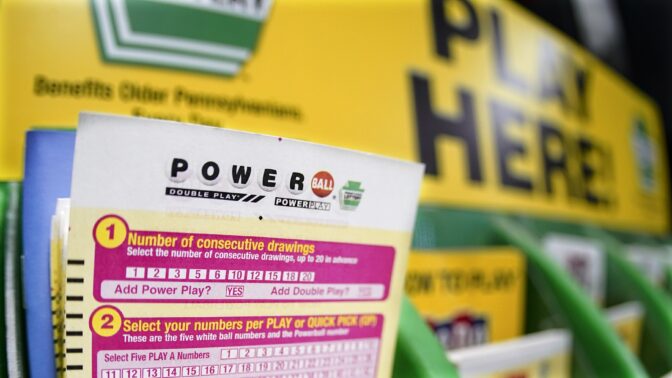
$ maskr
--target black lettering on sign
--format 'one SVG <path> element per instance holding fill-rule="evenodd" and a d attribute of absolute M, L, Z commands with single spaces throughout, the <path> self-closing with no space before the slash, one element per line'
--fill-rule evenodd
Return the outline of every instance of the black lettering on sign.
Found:
<path fill-rule="evenodd" d="M 610 202 L 607 196 L 602 196 L 594 191 L 594 184 L 597 178 L 601 178 L 603 182 L 611 176 L 609 170 L 611 165 L 609 159 L 609 153 L 601 146 L 584 137 L 580 137 L 578 143 L 580 162 L 580 169 L 582 177 L 584 200 L 590 204 L 597 205 L 609 205 Z"/>
<path fill-rule="evenodd" d="M 450 46 L 452 37 L 460 37 L 468 41 L 477 41 L 480 33 L 479 22 L 474 6 L 469 0 L 432 0 L 431 5 L 432 25 L 433 25 L 435 49 L 436 54 L 447 59 L 453 58 Z M 458 21 L 449 19 L 446 5 L 454 1 L 458 2 L 466 12 L 468 18 L 466 21 L 462 20 Z"/>
<path fill-rule="evenodd" d="M 579 99 L 578 110 L 578 115 L 584 118 L 588 118 L 589 114 L 588 109 L 588 102 L 587 95 L 588 81 L 589 75 L 587 70 L 582 68 L 576 70 L 575 76 L 576 86 Z"/>
<path fill-rule="evenodd" d="M 527 148 L 521 143 L 510 138 L 507 134 L 506 130 L 508 126 L 522 126 L 525 119 L 523 113 L 519 110 L 497 101 L 493 100 L 490 107 L 492 118 L 492 122 L 495 135 L 498 165 L 502 185 L 532 191 L 532 183 L 529 177 L 522 176 L 512 171 L 509 165 L 510 160 L 515 157 L 525 157 L 527 153 Z"/>
<path fill-rule="evenodd" d="M 563 85 L 563 81 L 566 77 L 563 71 L 564 65 L 562 64 L 564 59 L 555 49 L 550 41 L 543 41 L 540 45 L 540 50 L 538 66 L 539 96 L 541 101 L 557 99 L 565 111 L 570 111 L 567 96 Z"/>
<path fill-rule="evenodd" d="M 488 127 L 493 129 L 495 155 L 492 162 L 495 167 L 499 187 L 520 189 L 523 197 L 537 190 L 536 194 L 554 198 L 566 192 L 568 204 L 597 207 L 613 205 L 613 169 L 610 151 L 598 141 L 576 134 L 561 121 L 584 126 L 589 115 L 588 98 L 591 82 L 590 72 L 582 57 L 551 38 L 533 36 L 507 35 L 506 13 L 494 6 L 484 6 L 482 10 L 470 0 L 429 0 L 434 52 L 450 67 L 459 58 L 455 52 L 456 44 L 475 44 L 481 40 L 492 53 L 491 66 L 498 82 L 485 86 L 485 93 L 475 92 L 452 80 L 448 86 L 433 88 L 433 76 L 415 71 L 410 73 L 410 88 L 412 92 L 420 160 L 425 163 L 427 176 L 443 175 L 457 164 L 465 164 L 466 181 L 481 184 L 486 179 L 482 160 L 489 157 L 479 136 L 479 132 L 489 132 Z M 450 164 L 441 167 L 436 147 L 447 141 L 459 144 L 465 157 L 451 157 Z M 443 95 L 454 95 L 454 109 L 442 109 L 434 103 L 436 90 Z M 524 62 L 519 54 L 521 43 L 534 45 L 538 55 Z M 516 105 L 508 103 L 503 99 L 499 100 L 495 90 L 517 97 Z M 562 114 L 559 120 L 549 117 L 545 110 L 556 105 Z M 477 106 L 486 100 L 490 101 L 485 112 L 476 114 Z M 475 275 L 468 280 L 479 282 L 479 276 Z M 538 144 L 539 158 L 533 153 Z M 476 78 L 477 82 L 488 79 Z"/>
<path fill-rule="evenodd" d="M 431 272 L 411 271 L 406 275 L 405 286 L 405 291 L 408 295 L 419 294 L 424 294 L 431 293 L 434 289 L 434 284 L 433 277 Z"/>
<path fill-rule="evenodd" d="M 488 286 L 491 290 L 507 290 L 515 284 L 517 279 L 517 275 L 515 271 L 509 270 L 498 270 L 493 273 L 492 285 Z"/>
<path fill-rule="evenodd" d="M 572 188 L 571 181 L 571 177 L 568 165 L 567 152 L 567 144 L 564 135 L 548 121 L 542 120 L 539 123 L 539 142 L 541 150 L 545 189 L 547 194 L 552 195 L 554 191 L 552 179 L 556 173 L 561 173 L 566 183 L 567 192 L 571 194 L 576 192 L 575 188 Z M 553 144 L 556 148 L 556 151 L 553 151 Z"/>
<path fill-rule="evenodd" d="M 519 275 L 515 270 L 504 268 L 498 269 L 491 272 L 486 272 L 481 269 L 463 269 L 455 268 L 453 269 L 441 269 L 436 275 L 438 290 L 442 294 L 461 294 L 466 291 L 479 291 L 483 294 L 488 294 L 499 291 L 510 291 L 518 281 Z"/>
<path fill-rule="evenodd" d="M 528 86 L 526 82 L 512 71 L 507 63 L 505 45 L 502 28 L 502 23 L 499 12 L 493 8 L 490 13 L 493 33 L 493 44 L 497 75 L 504 84 L 512 88 L 521 92 L 525 92 L 528 90 Z"/>
<path fill-rule="evenodd" d="M 538 95 L 540 103 L 556 101 L 560 104 L 565 114 L 573 114 L 583 119 L 587 118 L 587 88 L 588 72 L 575 61 L 570 53 L 563 53 L 551 40 L 542 40 L 539 46 L 539 58 L 537 64 Z"/>
<path fill-rule="evenodd" d="M 469 177 L 471 181 L 479 182 L 483 181 L 481 166 L 473 97 L 465 88 L 458 91 L 461 112 L 456 116 L 450 117 L 436 113 L 432 106 L 429 80 L 425 77 L 412 72 L 411 77 L 420 154 L 420 159 L 426 166 L 426 175 L 438 175 L 436 144 L 438 136 L 444 136 L 461 139 L 464 143 L 468 159 L 468 165 Z"/>

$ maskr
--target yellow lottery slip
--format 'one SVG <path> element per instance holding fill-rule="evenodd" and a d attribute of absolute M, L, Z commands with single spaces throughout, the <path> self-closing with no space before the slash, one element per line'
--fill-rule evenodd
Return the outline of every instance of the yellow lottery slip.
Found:
<path fill-rule="evenodd" d="M 287 139 L 148 119 L 82 114 L 79 121 L 74 161 L 66 271 L 65 335 L 67 376 L 112 378 L 224 376 L 267 377 L 390 377 L 404 274 L 423 170 L 421 165 Z"/>
<path fill-rule="evenodd" d="M 510 247 L 484 247 L 479 249 L 435 250 L 413 251 L 410 256 L 405 285 L 406 293 L 418 310 L 425 318 L 446 350 L 451 350 L 510 339 L 522 335 L 524 323 L 525 274 L 525 259 L 519 251 Z"/>
<path fill-rule="evenodd" d="M 614 328 L 623 341 L 634 354 L 639 354 L 642 332 L 642 326 L 644 318 L 644 309 L 639 302 L 629 302 L 614 306 L 605 310 L 605 315 L 610 323 Z"/>
<path fill-rule="evenodd" d="M 570 356 L 571 352 L 571 337 L 568 332 L 561 330 L 551 330 L 529 335 L 509 341 L 462 349 L 448 353 L 448 357 L 456 366 L 461 378 L 562 378 L 571 376 Z"/>

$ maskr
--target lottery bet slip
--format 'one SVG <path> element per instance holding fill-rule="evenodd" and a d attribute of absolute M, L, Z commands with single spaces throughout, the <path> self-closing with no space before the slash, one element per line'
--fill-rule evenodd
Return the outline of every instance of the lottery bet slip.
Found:
<path fill-rule="evenodd" d="M 65 263 L 65 376 L 116 378 L 149 377 L 199 377 L 204 376 L 287 377 L 390 376 L 404 274 L 423 170 L 422 165 L 287 139 L 165 121 L 81 113 L 76 141 L 71 198 L 70 227 Z"/>

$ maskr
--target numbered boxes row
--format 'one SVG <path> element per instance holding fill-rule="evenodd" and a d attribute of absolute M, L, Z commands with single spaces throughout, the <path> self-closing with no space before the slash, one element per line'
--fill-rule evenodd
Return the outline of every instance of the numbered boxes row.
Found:
<path fill-rule="evenodd" d="M 143 267 L 126 267 L 125 278 L 130 279 L 183 279 L 194 280 L 249 281 L 304 282 L 315 282 L 315 272 L 281 271 L 238 270 L 208 269 L 165 268 L 151 267 L 147 268 Z"/>
<path fill-rule="evenodd" d="M 234 359 L 262 358 L 273 357 L 300 356 L 304 355 L 331 354 L 337 353 L 377 351 L 378 345 L 377 340 L 360 340 L 358 341 L 351 341 L 326 343 L 303 344 L 287 346 L 246 347 L 238 348 L 227 348 L 221 350 L 221 359 L 225 360 Z"/>
<path fill-rule="evenodd" d="M 206 365 L 202 366 L 191 366 L 169 367 L 138 368 L 122 369 L 106 369 L 101 371 L 101 378 L 165 378 L 188 377 L 213 376 L 223 374 L 228 374 L 218 365 Z"/>
<path fill-rule="evenodd" d="M 222 366 L 221 374 L 241 374 L 282 372 L 310 370 L 332 368 L 362 366 L 372 366 L 375 362 L 374 358 L 369 358 L 365 361 L 357 361 L 358 356 L 350 356 L 350 362 L 344 362 L 346 358 L 340 357 L 331 357 L 277 360 L 220 365 Z"/>
<path fill-rule="evenodd" d="M 215 365 L 189 366 L 177 367 L 132 368 L 128 369 L 103 369 L 99 377 L 104 378 L 170 378 L 193 377 L 205 377 L 238 374 L 265 373 L 273 371 L 279 371 L 301 369 L 313 369 L 327 366 L 321 365 L 313 359 L 300 362 L 305 362 L 301 367 L 278 365 L 279 362 L 288 362 L 286 361 L 275 361 L 271 362 Z M 361 366 L 342 369 L 323 371 L 302 372 L 284 375 L 279 375 L 275 377 L 290 377 L 333 378 L 337 378 L 371 376 L 374 370 L 373 366 Z"/>

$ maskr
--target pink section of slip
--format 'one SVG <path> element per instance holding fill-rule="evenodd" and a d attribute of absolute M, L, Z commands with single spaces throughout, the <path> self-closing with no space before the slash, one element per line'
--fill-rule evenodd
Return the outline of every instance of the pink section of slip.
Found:
<path fill-rule="evenodd" d="M 95 243 L 94 296 L 100 302 L 213 302 L 218 303 L 271 302 L 360 301 L 385 300 L 388 295 L 395 254 L 394 247 L 387 246 L 233 235 L 196 234 L 129 230 L 125 241 L 118 248 L 108 249 Z M 147 246 L 148 240 L 159 241 L 165 247 Z"/>

